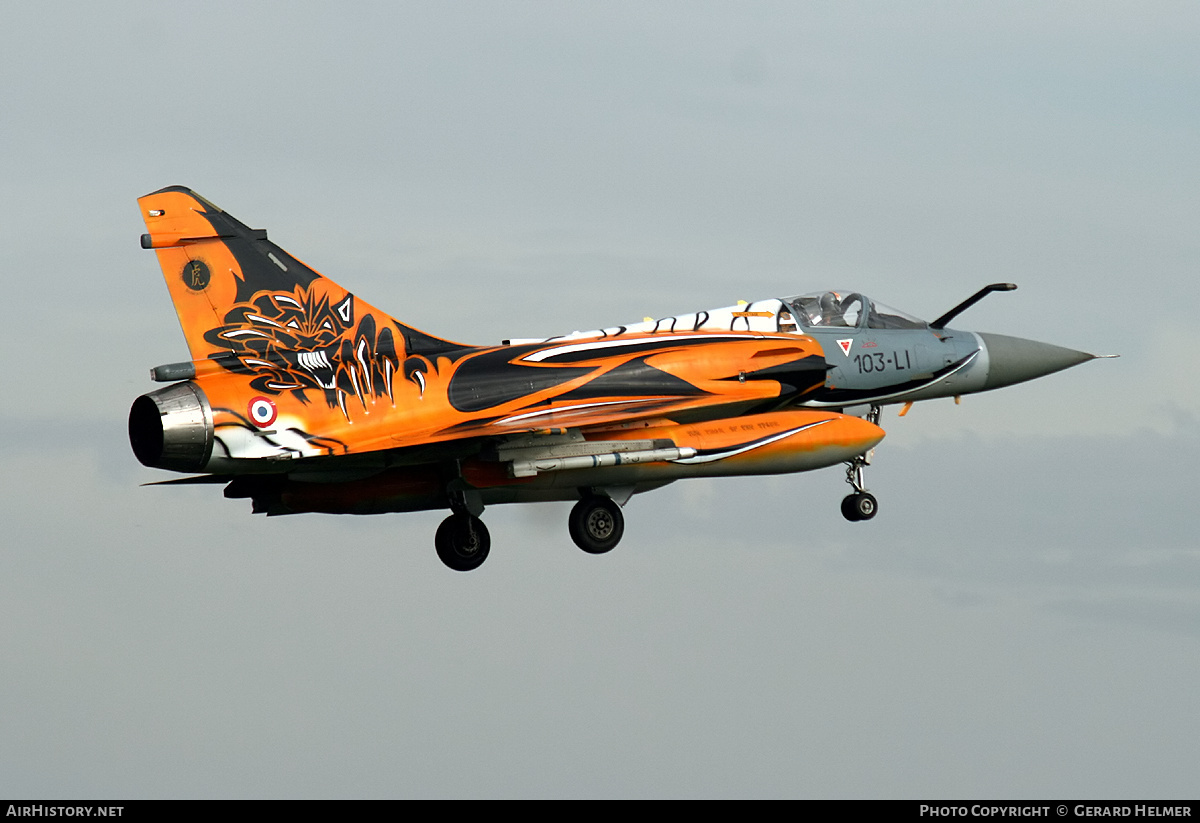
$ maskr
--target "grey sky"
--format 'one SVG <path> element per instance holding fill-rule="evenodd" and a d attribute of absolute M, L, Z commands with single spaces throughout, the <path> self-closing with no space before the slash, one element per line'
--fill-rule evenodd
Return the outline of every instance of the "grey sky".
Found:
<path fill-rule="evenodd" d="M 99 2 L 7 8 L 0 32 L 0 159 L 6 196 L 0 217 L 8 389 L 0 394 L 0 519 L 6 534 L 0 583 L 0 794 L 8 796 L 664 796 L 1159 797 L 1195 795 L 1200 725 L 1192 687 L 1200 674 L 1200 551 L 1190 515 L 1199 455 L 1196 299 L 1200 11 L 1191 3 L 907 3 L 594 3 L 156 4 Z M 963 314 L 960 325 L 1122 356 L 993 394 L 918 406 L 901 421 L 891 409 L 869 481 L 882 510 L 869 524 L 841 521 L 841 472 L 680 483 L 629 503 L 623 544 L 607 557 L 584 556 L 566 537 L 566 505 L 489 508 L 493 557 L 472 575 L 445 571 L 431 549 L 439 513 L 367 518 L 258 518 L 214 488 L 139 488 L 166 475 L 139 467 L 127 448 L 124 418 L 150 367 L 187 355 L 153 255 L 139 250 L 136 197 L 168 184 L 187 184 L 356 293 L 417 327 L 467 343 L 549 334 L 842 285 L 929 319 L 990 281 L 1020 284 Z"/>

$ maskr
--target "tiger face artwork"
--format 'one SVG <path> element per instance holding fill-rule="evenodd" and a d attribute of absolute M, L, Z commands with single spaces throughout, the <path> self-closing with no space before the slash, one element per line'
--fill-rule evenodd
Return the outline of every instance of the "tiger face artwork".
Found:
<path fill-rule="evenodd" d="M 248 300 L 237 303 L 224 314 L 223 324 L 205 333 L 205 341 L 225 352 L 215 358 L 230 372 L 256 375 L 249 385 L 264 394 L 277 395 L 287 392 L 307 405 L 310 393 L 319 393 L 330 408 L 338 407 L 348 421 L 352 414 L 347 399 L 354 396 L 365 410 L 368 398 L 386 397 L 395 405 L 393 380 L 405 355 L 397 346 L 397 335 L 387 322 L 379 329 L 375 315 L 369 312 L 357 319 L 355 297 L 322 278 L 305 285 L 297 285 L 291 292 L 269 289 L 257 292 Z"/>

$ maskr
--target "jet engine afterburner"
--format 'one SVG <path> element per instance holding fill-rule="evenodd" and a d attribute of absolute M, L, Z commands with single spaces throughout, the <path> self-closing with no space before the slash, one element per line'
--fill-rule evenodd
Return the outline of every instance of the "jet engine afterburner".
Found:
<path fill-rule="evenodd" d="M 201 471 L 208 462 L 214 445 L 214 431 L 212 411 L 206 396 L 200 388 L 191 382 L 181 382 L 137 398 L 131 407 L 128 424 L 131 446 L 138 460 L 146 466 L 185 472 Z"/>

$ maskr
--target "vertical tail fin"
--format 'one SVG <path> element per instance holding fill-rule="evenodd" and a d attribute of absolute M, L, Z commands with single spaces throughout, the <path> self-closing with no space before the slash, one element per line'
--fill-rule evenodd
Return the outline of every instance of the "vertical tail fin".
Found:
<path fill-rule="evenodd" d="M 335 340 L 367 324 L 380 331 L 391 326 L 402 339 L 395 341 L 408 354 L 434 355 L 464 346 L 431 336 L 393 320 L 330 281 L 267 239 L 266 230 L 251 229 L 186 187 L 170 186 L 138 199 L 148 233 L 142 236 L 142 247 L 155 250 L 193 361 L 246 350 L 251 337 L 263 340 L 263 344 L 249 347 L 262 353 L 268 344 L 279 349 L 304 350 L 324 349 Z"/>

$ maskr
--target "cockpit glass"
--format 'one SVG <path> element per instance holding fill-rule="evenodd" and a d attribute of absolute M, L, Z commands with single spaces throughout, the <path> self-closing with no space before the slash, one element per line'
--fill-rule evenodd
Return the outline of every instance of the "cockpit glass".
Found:
<path fill-rule="evenodd" d="M 867 328 L 884 329 L 919 329 L 927 327 L 927 323 L 915 317 L 872 300 L 867 322 Z"/>
<path fill-rule="evenodd" d="M 855 328 L 861 326 L 876 329 L 906 329 L 925 328 L 927 324 L 915 317 L 867 299 L 860 293 L 832 291 L 827 291 L 786 298 L 783 302 L 792 309 L 792 314 L 803 325 L 810 328 Z"/>
<path fill-rule="evenodd" d="M 793 309 L 792 313 L 804 326 L 818 328 L 849 328 L 858 326 L 863 313 L 864 303 L 862 296 L 856 293 L 828 291 L 787 298 L 783 301 Z"/>

